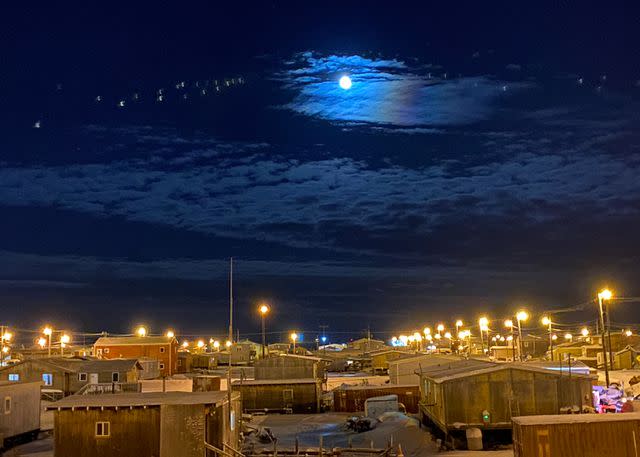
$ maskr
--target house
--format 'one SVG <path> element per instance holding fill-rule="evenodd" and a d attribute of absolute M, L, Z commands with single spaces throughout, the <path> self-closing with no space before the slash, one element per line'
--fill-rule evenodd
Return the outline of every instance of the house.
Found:
<path fill-rule="evenodd" d="M 382 350 L 387 348 L 385 341 L 368 338 L 361 338 L 347 343 L 347 348 L 356 350 L 362 352 L 369 352 Z"/>
<path fill-rule="evenodd" d="M 376 397 L 382 397 L 390 395 L 397 395 L 397 401 L 403 404 L 407 412 L 412 413 L 417 413 L 420 396 L 419 386 L 417 385 L 362 385 L 357 386 L 349 385 L 343 385 L 333 390 L 333 396 L 334 410 L 337 412 L 360 412 L 365 410 L 365 404 L 368 399 Z"/>
<path fill-rule="evenodd" d="M 635 369 L 640 367 L 640 351 L 636 345 L 636 347 L 629 345 L 623 349 L 619 351 L 614 354 L 614 369 L 618 370 L 629 369 Z"/>
<path fill-rule="evenodd" d="M 419 385 L 420 381 L 420 376 L 416 372 L 420 372 L 422 367 L 426 368 L 456 361 L 462 360 L 462 357 L 446 354 L 420 354 L 389 361 L 388 364 L 389 383 L 403 385 Z"/>
<path fill-rule="evenodd" d="M 303 379 L 282 379 L 248 380 L 239 381 L 232 383 L 232 391 L 242 393 L 243 411 L 248 412 L 269 411 L 299 413 L 316 413 L 320 411 L 320 403 L 322 392 L 322 383 L 320 379 L 307 378 Z"/>
<path fill-rule="evenodd" d="M 161 376 L 169 376 L 175 373 L 177 368 L 177 351 L 178 345 L 177 341 L 174 337 L 162 336 L 147 336 L 143 337 L 133 336 L 125 337 L 100 337 L 94 344 L 94 355 L 103 359 L 126 358 L 150 358 L 159 361 L 159 370 Z"/>
<path fill-rule="evenodd" d="M 305 356 L 289 354 L 283 354 L 258 360 L 254 364 L 254 376 L 256 380 L 279 379 L 299 379 L 303 378 L 320 379 L 324 381 L 326 378 L 326 370 L 328 362 L 318 357 Z"/>
<path fill-rule="evenodd" d="M 0 381 L 12 381 L 41 382 L 43 390 L 65 396 L 76 393 L 87 384 L 112 383 L 137 383 L 141 376 L 143 369 L 142 365 L 135 359 L 120 359 L 104 360 L 75 357 L 53 357 L 49 358 L 28 359 L 0 369 Z"/>
<path fill-rule="evenodd" d="M 291 345 L 288 343 L 273 343 L 267 345 L 268 352 L 270 355 L 284 353 L 289 353 L 291 349 Z"/>
<path fill-rule="evenodd" d="M 217 365 L 229 365 L 229 360 L 232 365 L 249 365 L 256 359 L 257 355 L 251 342 L 236 342 L 229 349 L 211 353 L 213 356 Z"/>
<path fill-rule="evenodd" d="M 14 443 L 37 438 L 40 428 L 40 382 L 16 382 L 0 381 L 0 450 Z"/>
<path fill-rule="evenodd" d="M 240 395 L 232 393 L 230 405 L 227 392 L 161 392 L 157 393 L 135 393 L 70 396 L 46 407 L 54 412 L 54 451 L 56 456 L 73 457 L 98 456 L 102 457 L 139 456 L 178 457 L 196 457 L 221 455 L 230 449 L 237 450 L 239 442 Z"/>
<path fill-rule="evenodd" d="M 407 351 L 395 349 L 388 349 L 386 350 L 376 351 L 370 353 L 371 361 L 371 367 L 374 374 L 383 374 L 388 372 L 389 364 L 390 361 L 411 357 L 416 353 Z"/>
<path fill-rule="evenodd" d="M 420 410 L 422 421 L 427 424 L 433 424 L 447 434 L 463 433 L 466 428 L 477 428 L 486 430 L 511 428 L 511 416 L 550 414 L 558 414 L 565 408 L 581 408 L 592 403 L 592 376 L 574 374 L 568 375 L 561 372 L 541 368 L 519 363 L 492 363 L 476 360 L 453 362 L 448 366 L 422 370 L 420 388 L 421 393 Z"/>

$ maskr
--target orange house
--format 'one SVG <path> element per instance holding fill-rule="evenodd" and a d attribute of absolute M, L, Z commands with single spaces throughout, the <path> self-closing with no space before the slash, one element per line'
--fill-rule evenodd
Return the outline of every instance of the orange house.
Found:
<path fill-rule="evenodd" d="M 177 369 L 177 354 L 178 344 L 176 338 L 165 336 L 148 336 L 144 337 L 132 336 L 125 337 L 101 337 L 94 343 L 94 355 L 100 358 L 106 359 L 125 358 L 149 358 L 158 360 L 160 375 L 165 376 L 173 375 Z"/>

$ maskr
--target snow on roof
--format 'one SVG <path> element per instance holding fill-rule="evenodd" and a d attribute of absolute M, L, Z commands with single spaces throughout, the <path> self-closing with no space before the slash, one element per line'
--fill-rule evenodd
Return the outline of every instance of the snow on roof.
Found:
<path fill-rule="evenodd" d="M 513 417 L 512 420 L 515 424 L 522 425 L 537 425 L 554 424 L 577 423 L 611 422 L 622 421 L 640 421 L 640 413 L 606 414 L 577 414 L 555 415 L 543 415 L 525 416 Z"/>
<path fill-rule="evenodd" d="M 130 345 L 144 345 L 167 344 L 171 343 L 176 338 L 165 336 L 147 336 L 143 337 L 133 336 L 127 336 L 123 337 L 100 337 L 94 344 L 94 346 L 113 346 Z"/>
<path fill-rule="evenodd" d="M 172 405 L 185 404 L 216 404 L 224 402 L 227 397 L 227 393 L 218 391 L 216 392 L 165 392 L 143 393 L 102 394 L 92 395 L 72 395 L 49 405 L 46 409 L 50 410 L 71 408 L 94 407 L 115 407 L 154 406 L 170 404 Z"/>

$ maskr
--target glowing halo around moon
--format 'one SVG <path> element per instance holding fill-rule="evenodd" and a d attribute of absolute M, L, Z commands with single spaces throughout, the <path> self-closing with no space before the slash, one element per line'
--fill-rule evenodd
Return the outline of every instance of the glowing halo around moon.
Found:
<path fill-rule="evenodd" d="M 346 90 L 350 89 L 352 85 L 352 81 L 350 77 L 345 75 L 340 78 L 339 83 L 340 87 L 344 90 Z"/>

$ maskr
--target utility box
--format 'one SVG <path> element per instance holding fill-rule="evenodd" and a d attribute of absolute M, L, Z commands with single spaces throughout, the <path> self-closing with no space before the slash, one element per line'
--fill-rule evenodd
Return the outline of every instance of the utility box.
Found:
<path fill-rule="evenodd" d="M 379 418 L 383 413 L 390 412 L 398 412 L 399 408 L 398 397 L 397 395 L 388 395 L 369 398 L 365 401 L 365 416 L 372 418 Z"/>

